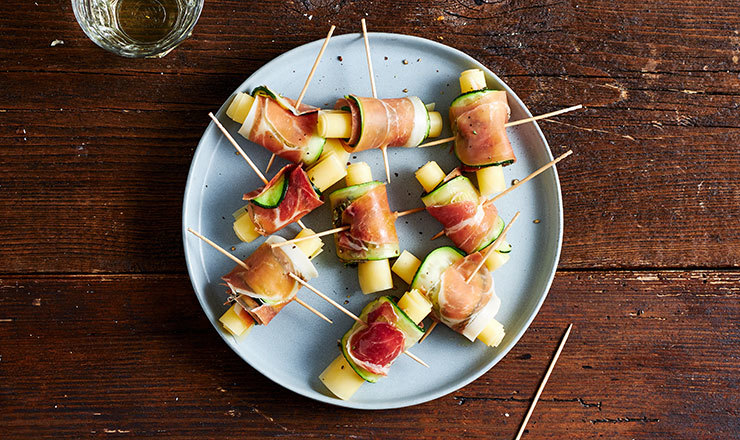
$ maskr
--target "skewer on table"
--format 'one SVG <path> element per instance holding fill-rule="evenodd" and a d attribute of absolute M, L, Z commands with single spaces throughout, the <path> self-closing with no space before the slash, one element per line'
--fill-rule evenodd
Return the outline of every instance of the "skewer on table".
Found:
<path fill-rule="evenodd" d="M 377 98 L 377 95 L 375 81 L 372 63 L 370 52 L 369 41 L 367 33 L 367 29 L 366 20 L 363 18 L 361 22 L 362 29 L 368 68 L 371 85 L 371 89 L 373 98 Z M 387 151 L 387 147 L 381 147 L 380 149 L 383 156 L 384 165 L 388 183 L 392 182 L 391 181 L 389 163 Z"/>
<path fill-rule="evenodd" d="M 328 302 L 342 312 L 353 319 L 357 322 L 367 326 L 367 324 L 357 316 L 321 292 L 299 277 L 298 277 L 293 274 L 288 274 L 300 284 L 307 288 Z M 405 354 L 420 364 L 428 368 L 429 368 L 429 365 L 419 358 L 408 351 L 404 351 L 404 355 Z"/>
<path fill-rule="evenodd" d="M 333 234 L 336 233 L 345 231 L 350 229 L 350 225 L 345 225 L 309 235 L 288 240 L 279 243 L 275 243 L 271 244 L 271 248 L 280 247 L 302 241 Z M 393 213 L 397 218 L 418 212 L 424 211 L 427 208 L 423 207 L 420 207 L 407 210 Z"/>
<path fill-rule="evenodd" d="M 214 242 L 191 228 L 187 228 L 188 231 L 233 261 L 245 269 L 250 270 L 249 266 L 247 265 L 241 260 L 224 249 Z M 330 319 L 306 303 L 296 297 L 293 299 L 299 304 L 330 324 L 333 323 Z M 247 310 L 246 304 L 240 303 Z M 294 278 L 298 278 L 294 274 L 290 273 Z M 238 300 L 238 297 L 234 298 Z"/>
<path fill-rule="evenodd" d="M 549 168 L 553 166 L 573 153 L 571 149 L 541 167 L 526 177 L 497 195 L 491 199 L 492 202 L 502 197 L 538 175 L 545 171 Z M 430 240 L 435 240 L 440 237 L 444 235 L 444 230 L 434 235 Z"/>
<path fill-rule="evenodd" d="M 568 327 L 549 366 L 535 395 L 532 402 L 515 438 L 515 440 L 520 440 L 522 436 L 528 421 L 532 414 L 542 392 L 558 359 L 563 349 L 571 331 L 573 324 L 571 323 Z"/>
<path fill-rule="evenodd" d="M 575 106 L 531 117 L 509 122 L 504 125 L 504 127 L 510 127 L 526 123 L 549 118 L 555 116 L 583 108 L 583 105 L 580 104 Z M 434 146 L 442 144 L 456 140 L 454 136 L 448 138 L 440 139 L 419 145 L 418 148 Z"/>
<path fill-rule="evenodd" d="M 230 142 L 239 153 L 247 162 L 249 165 L 266 186 L 269 182 L 264 175 L 249 157 L 243 149 L 239 145 L 226 129 L 215 116 L 212 112 L 209 112 L 209 116 L 214 122 L 223 134 Z M 303 229 L 307 229 L 305 225 L 300 219 L 295 222 Z"/>
<path fill-rule="evenodd" d="M 337 26 L 332 25 L 319 52 L 310 72 L 299 95 L 295 105 L 296 110 L 298 110 L 316 70 L 321 59 L 324 53 L 330 39 L 336 27 Z M 274 161 L 276 155 L 273 153 L 265 169 L 265 173 L 267 173 L 271 167 Z"/>

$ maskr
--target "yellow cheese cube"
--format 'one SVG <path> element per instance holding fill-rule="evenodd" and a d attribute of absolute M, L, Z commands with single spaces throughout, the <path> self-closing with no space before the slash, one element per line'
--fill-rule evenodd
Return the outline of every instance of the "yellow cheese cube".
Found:
<path fill-rule="evenodd" d="M 356 392 L 365 381 L 353 370 L 343 355 L 339 355 L 318 377 L 330 391 L 342 400 L 347 400 Z"/>
<path fill-rule="evenodd" d="M 415 176 L 424 189 L 427 193 L 431 191 L 440 183 L 444 180 L 445 174 L 443 171 L 435 161 L 429 161 L 415 172 Z"/>
<path fill-rule="evenodd" d="M 405 281 L 407 284 L 411 284 L 413 278 L 421 263 L 421 261 L 408 251 L 404 250 L 394 263 L 392 267 L 392 271 Z"/>

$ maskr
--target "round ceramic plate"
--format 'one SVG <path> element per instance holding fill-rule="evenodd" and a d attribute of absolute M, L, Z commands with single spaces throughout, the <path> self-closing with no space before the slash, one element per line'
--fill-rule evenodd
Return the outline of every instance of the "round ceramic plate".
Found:
<path fill-rule="evenodd" d="M 245 204 L 241 196 L 262 184 L 212 122 L 207 128 L 194 155 L 184 197 L 183 218 L 184 247 L 188 270 L 197 296 L 208 318 L 229 346 L 257 371 L 290 390 L 319 401 L 355 408 L 378 409 L 402 407 L 432 400 L 461 388 L 489 370 L 514 346 L 531 322 L 545 299 L 557 266 L 562 240 L 562 207 L 559 183 L 555 170 L 550 170 L 496 202 L 501 215 L 507 222 L 518 209 L 522 215 L 506 237 L 513 247 L 510 261 L 494 273 L 496 291 L 503 303 L 496 318 L 506 327 L 506 337 L 498 348 L 489 348 L 478 342 L 474 343 L 440 325 L 429 338 L 411 350 L 430 365 L 429 370 L 403 355 L 393 364 L 389 376 L 374 384 L 364 384 L 351 400 L 343 401 L 333 396 L 318 379 L 320 372 L 341 353 L 336 343 L 352 324 L 352 320 L 304 288 L 297 295 L 334 320 L 333 326 L 291 302 L 269 325 L 256 327 L 247 337 L 237 341 L 218 324 L 227 294 L 219 278 L 233 269 L 234 263 L 185 231 L 189 226 L 245 259 L 264 239 L 249 244 L 240 242 L 232 231 L 232 213 Z M 532 116 L 519 98 L 490 70 L 466 54 L 433 41 L 406 35 L 371 33 L 370 40 L 378 96 L 390 98 L 416 94 L 427 104 L 434 102 L 446 121 L 449 104 L 459 93 L 458 75 L 465 70 L 478 67 L 486 72 L 488 87 L 506 89 L 513 120 Z M 363 39 L 357 33 L 332 37 L 303 102 L 329 109 L 345 93 L 371 96 Z M 392 148 L 388 150 L 392 176 L 388 191 L 391 209 L 400 211 L 420 206 L 422 189 L 412 173 L 429 160 L 436 160 L 446 172 L 459 165 L 448 145 L 427 148 Z M 248 92 L 264 83 L 288 97 L 297 97 L 323 41 L 316 41 L 286 52 L 259 69 L 237 89 Z M 326 238 L 324 252 L 313 260 L 321 275 L 310 283 L 357 314 L 379 294 L 363 295 L 359 289 L 356 267 L 346 267 L 337 260 L 332 238 Z M 507 182 L 523 177 L 553 158 L 539 126 L 531 123 L 507 129 L 518 161 L 504 170 Z M 436 247 L 451 244 L 446 237 L 433 242 L 429 239 L 442 228 L 426 211 L 401 218 L 396 223 L 401 247 L 422 258 Z M 217 116 L 262 170 L 269 160 L 269 151 L 237 135 L 238 126 L 224 114 L 231 97 L 218 112 Z M 384 180 L 381 151 L 371 150 L 352 155 L 349 160 L 370 163 L 375 179 Z M 325 204 L 303 218 L 305 224 L 318 232 L 331 227 L 329 209 Z M 394 276 L 395 289 L 383 293 L 400 297 L 409 286 Z M 294 223 L 277 233 L 290 239 L 300 230 Z M 270 176 L 286 163 L 278 158 Z M 441 136 L 450 136 L 448 126 Z"/>

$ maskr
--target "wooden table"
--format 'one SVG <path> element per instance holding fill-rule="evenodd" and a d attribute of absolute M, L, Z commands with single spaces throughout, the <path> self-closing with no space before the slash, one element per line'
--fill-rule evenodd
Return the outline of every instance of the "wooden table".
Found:
<path fill-rule="evenodd" d="M 121 59 L 94 46 L 77 26 L 68 0 L 0 1 L 0 319 L 0 438 L 106 437 L 223 438 L 282 436 L 297 438 L 513 438 L 566 324 L 574 322 L 573 332 L 529 425 L 525 438 L 737 438 L 740 428 L 740 37 L 740 6 L 734 1 L 448 1 L 270 1 L 208 0 L 192 38 L 162 60 Z M 564 198 L 565 236 L 559 271 L 544 306 L 525 336 L 500 364 L 471 385 L 435 401 L 401 410 L 363 412 L 320 404 L 287 391 L 252 370 L 220 340 L 197 303 L 185 269 L 180 231 L 182 192 L 193 152 L 213 110 L 253 71 L 288 49 L 324 37 L 329 24 L 337 24 L 339 33 L 357 32 L 360 18 L 367 17 L 372 30 L 413 34 L 454 46 L 479 59 L 509 83 L 535 114 L 583 102 L 588 109 L 540 124 L 556 152 L 569 145 L 577 154 L 559 166 Z"/>

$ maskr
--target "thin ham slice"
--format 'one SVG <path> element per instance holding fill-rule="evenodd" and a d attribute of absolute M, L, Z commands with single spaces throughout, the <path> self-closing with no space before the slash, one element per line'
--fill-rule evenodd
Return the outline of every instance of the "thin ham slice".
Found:
<path fill-rule="evenodd" d="M 390 209 L 387 195 L 386 184 L 376 186 L 354 201 L 341 214 L 341 225 L 349 225 L 351 229 L 336 234 L 337 252 L 340 257 L 359 254 L 384 245 L 398 245 L 399 242 L 395 226 L 395 215 Z M 357 260 L 358 258 L 353 257 L 348 259 Z"/>
<path fill-rule="evenodd" d="M 248 211 L 259 235 L 269 235 L 298 220 L 319 206 L 323 203 L 314 190 L 307 175 L 300 165 L 290 164 L 281 169 L 270 181 L 267 185 L 257 190 L 244 195 L 243 200 L 253 200 L 275 185 L 283 174 L 288 174 L 288 188 L 283 200 L 276 208 L 263 208 L 252 203 L 248 204 Z"/>
<path fill-rule="evenodd" d="M 484 265 L 477 271 L 469 283 L 465 281 L 482 261 L 483 257 L 480 252 L 476 252 L 458 261 L 445 270 L 442 275 L 433 310 L 436 318 L 454 330 L 462 334 L 472 341 L 495 315 L 500 305 L 500 301 L 495 294 L 492 274 Z"/>
<path fill-rule="evenodd" d="M 478 167 L 501 163 L 506 164 L 515 162 L 516 158 L 507 135 L 505 125 L 508 120 L 510 112 L 505 91 L 491 91 L 480 96 L 480 98 L 465 106 L 455 106 L 450 108 L 450 117 L 455 138 L 454 151 L 461 162 L 468 167 Z"/>
<path fill-rule="evenodd" d="M 382 99 L 349 95 L 348 97 L 338 100 L 335 109 L 349 109 L 352 117 L 351 137 L 346 143 L 353 152 L 386 147 L 411 147 L 419 145 L 424 139 L 428 131 L 428 114 L 424 105 L 418 97 Z"/>
<path fill-rule="evenodd" d="M 467 253 L 474 252 L 487 243 L 483 242 L 489 237 L 490 231 L 498 217 L 497 210 L 492 201 L 488 200 L 482 203 L 471 201 L 465 201 L 457 202 L 446 205 L 433 205 L 427 207 L 427 211 L 444 226 L 445 233 L 457 247 Z"/>
<path fill-rule="evenodd" d="M 386 376 L 392 363 L 404 349 L 405 341 L 405 334 L 397 328 L 396 323 L 398 319 L 392 305 L 386 302 L 381 302 L 379 307 L 369 313 L 366 320 L 367 326 L 360 326 L 347 340 L 347 351 L 356 365 L 374 374 Z"/>
<path fill-rule="evenodd" d="M 254 102 L 239 132 L 243 136 L 251 141 L 261 145 L 273 153 L 293 163 L 300 163 L 305 160 L 311 139 L 317 136 L 318 109 L 304 104 L 298 110 L 294 107 L 295 101 L 282 97 L 275 99 L 266 93 L 256 92 Z"/>
<path fill-rule="evenodd" d="M 240 306 L 247 312 L 260 324 L 268 324 L 277 314 L 284 307 L 295 298 L 295 294 L 300 289 L 300 284 L 288 274 L 294 273 L 305 279 L 318 275 L 315 271 L 297 270 L 297 266 L 305 266 L 305 262 L 292 260 L 296 257 L 289 255 L 278 248 L 273 249 L 271 245 L 285 240 L 276 236 L 269 238 L 248 257 L 243 261 L 248 268 L 238 265 L 230 272 L 222 278 L 230 289 L 233 295 L 239 297 Z"/>

